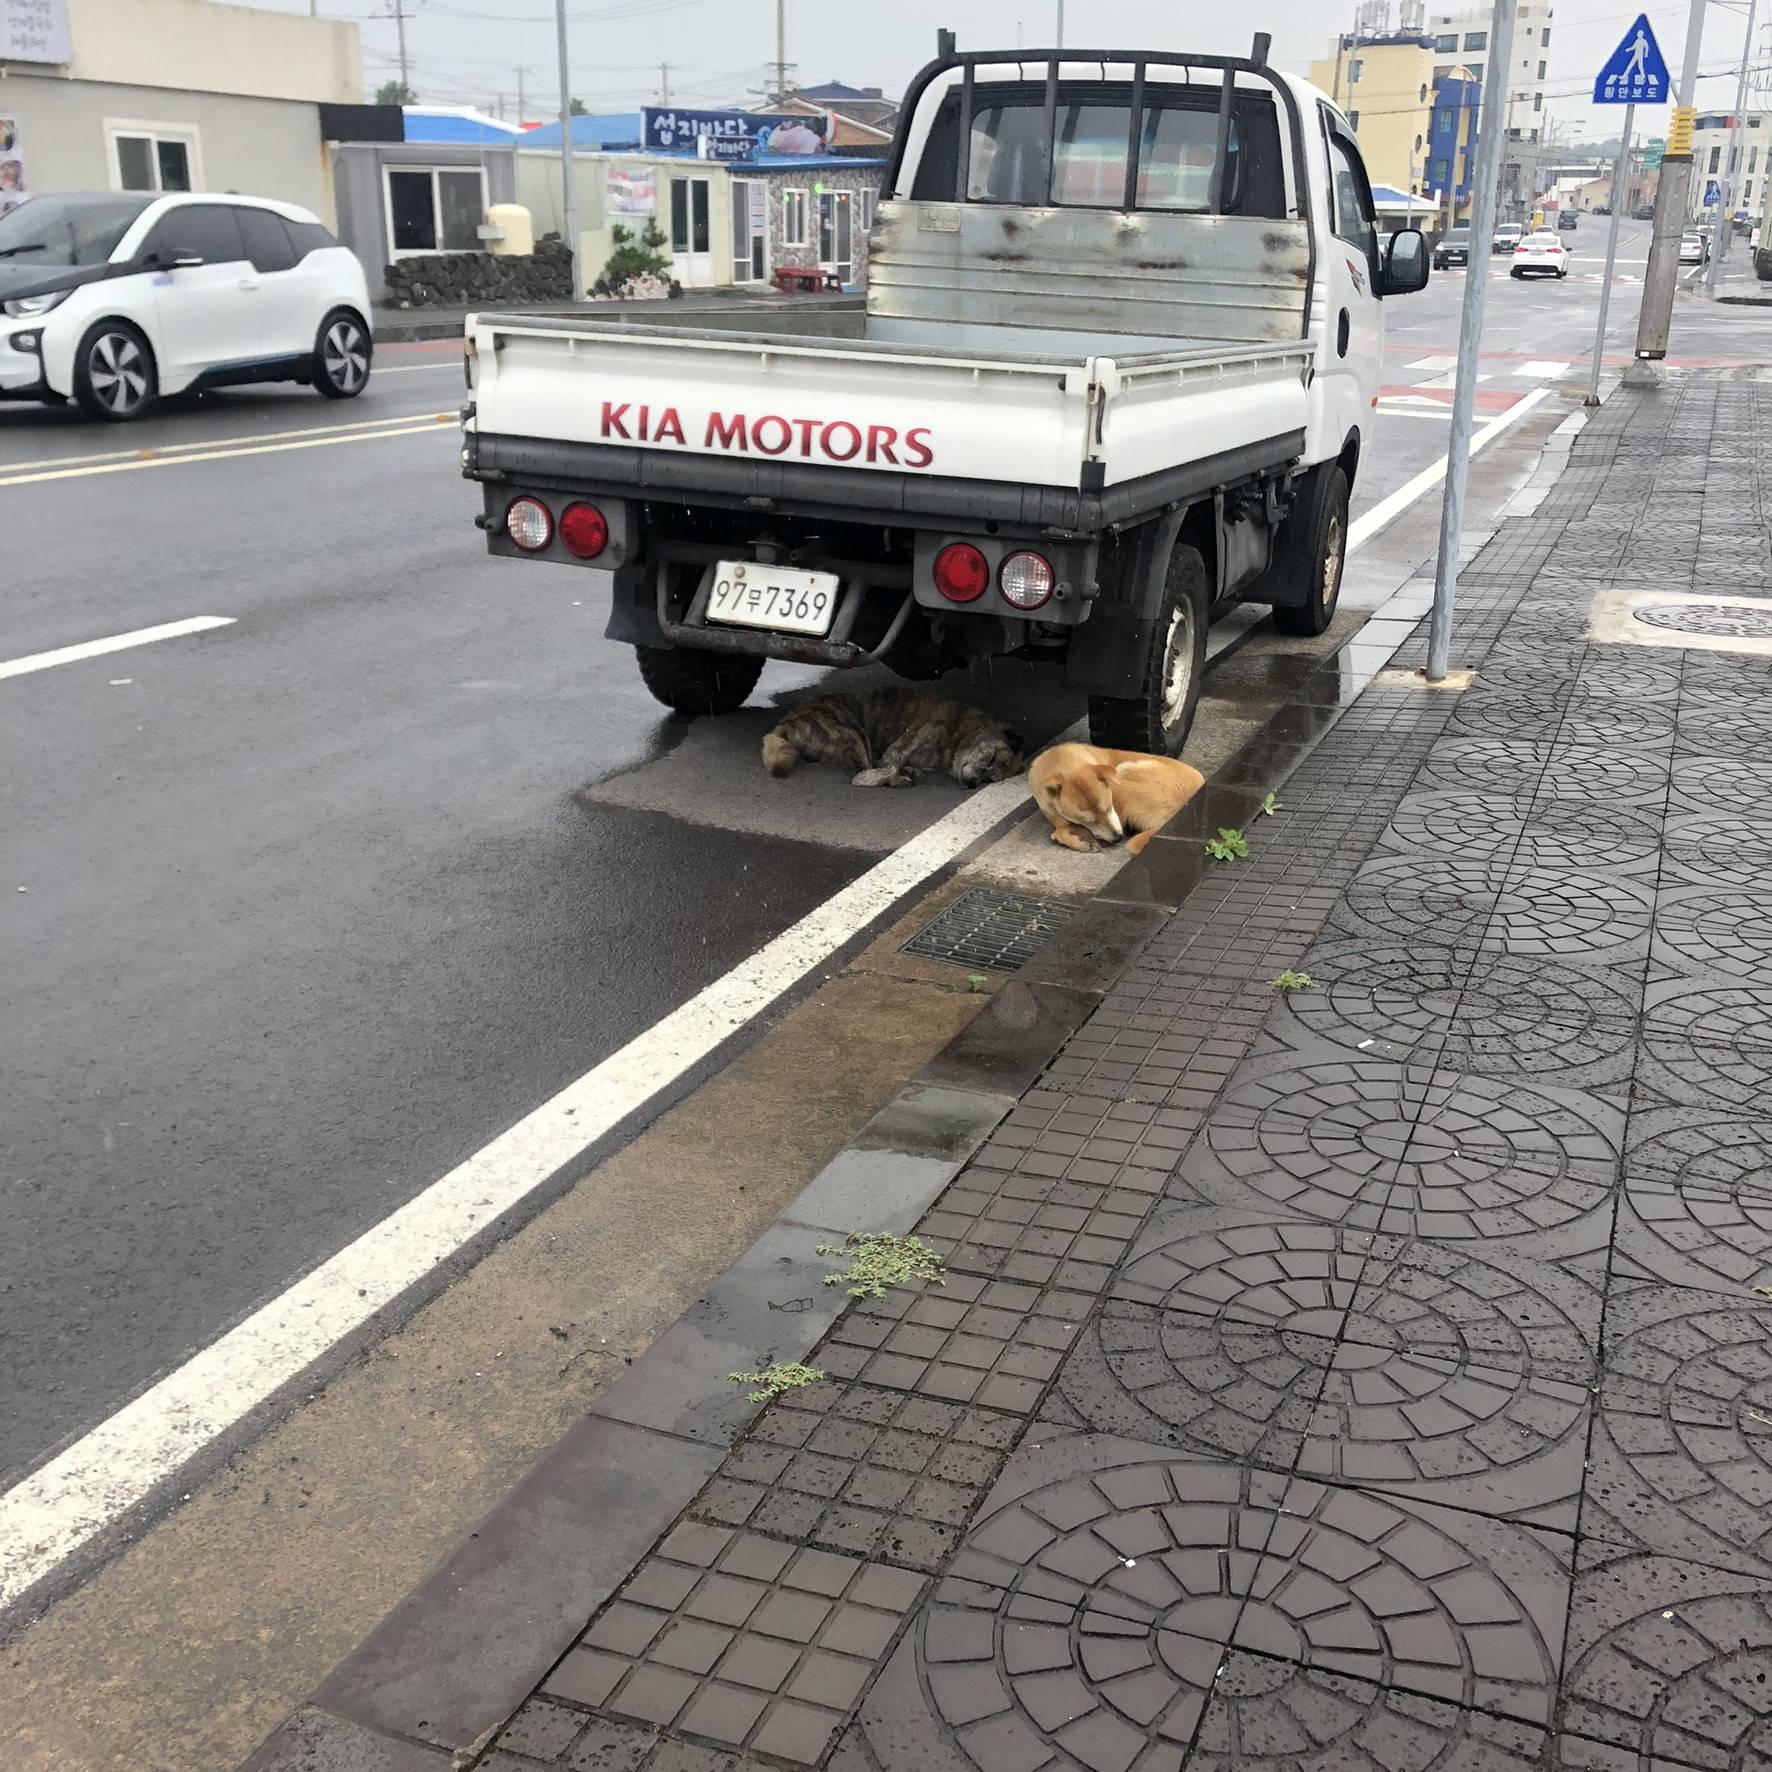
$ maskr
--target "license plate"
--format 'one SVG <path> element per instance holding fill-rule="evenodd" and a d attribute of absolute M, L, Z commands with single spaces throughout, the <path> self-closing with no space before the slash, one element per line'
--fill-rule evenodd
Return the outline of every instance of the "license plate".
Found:
<path fill-rule="evenodd" d="M 779 631 L 823 636 L 828 633 L 834 617 L 840 580 L 834 573 L 765 565 L 755 562 L 718 562 L 706 613 L 708 621 Z"/>

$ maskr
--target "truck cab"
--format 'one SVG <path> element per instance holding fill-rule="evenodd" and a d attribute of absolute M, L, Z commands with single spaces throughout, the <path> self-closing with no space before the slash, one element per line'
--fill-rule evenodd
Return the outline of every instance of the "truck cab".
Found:
<path fill-rule="evenodd" d="M 1239 599 L 1270 603 L 1284 632 L 1318 634 L 1334 615 L 1346 545 L 1348 497 L 1377 404 L 1385 299 L 1426 283 L 1427 247 L 1416 229 L 1380 240 L 1367 176 L 1347 119 L 1310 84 L 1269 68 L 1261 37 L 1249 58 L 1122 51 L 945 51 L 913 80 L 875 219 L 861 337 L 780 335 L 478 315 L 468 321 L 473 383 L 464 466 L 486 489 L 481 524 L 493 553 L 609 566 L 616 574 L 607 636 L 631 644 L 654 695 L 682 712 L 717 712 L 743 703 L 768 657 L 844 666 L 880 660 L 906 676 L 932 677 L 993 653 L 1046 658 L 1086 695 L 1096 742 L 1178 755 L 1200 690 L 1207 622 Z M 569 545 L 569 518 L 597 548 Z"/>

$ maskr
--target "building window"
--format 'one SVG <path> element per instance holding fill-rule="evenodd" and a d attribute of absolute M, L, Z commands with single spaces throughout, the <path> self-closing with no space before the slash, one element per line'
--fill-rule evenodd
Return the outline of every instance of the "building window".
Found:
<path fill-rule="evenodd" d="M 1446 158 L 1440 157 L 1432 160 L 1429 177 L 1436 186 L 1444 187 L 1448 179 L 1448 162 Z"/>
<path fill-rule="evenodd" d="M 1744 208 L 1751 207 L 1753 188 L 1753 182 L 1750 178 L 1744 185 L 1741 202 Z"/>
<path fill-rule="evenodd" d="M 1453 130 L 1455 119 L 1455 109 L 1448 107 L 1443 107 L 1435 112 L 1432 128 L 1436 134 L 1442 134 Z"/>
<path fill-rule="evenodd" d="M 1718 171 L 1721 155 L 1721 147 L 1711 147 L 1708 166 L 1708 172 L 1713 175 Z"/>
<path fill-rule="evenodd" d="M 1543 81 L 1547 76 L 1547 62 L 1542 60 L 1538 64 L 1537 77 L 1539 81 Z"/>
<path fill-rule="evenodd" d="M 1487 31 L 1475 31 L 1465 33 L 1463 41 L 1463 48 L 1466 52 L 1487 50 Z"/>
<path fill-rule="evenodd" d="M 1424 139 L 1422 135 L 1417 133 L 1414 139 L 1413 152 L 1420 153 L 1424 145 Z"/>
<path fill-rule="evenodd" d="M 1757 170 L 1758 148 L 1753 146 L 1749 152 L 1746 171 L 1751 175 Z"/>
<path fill-rule="evenodd" d="M 1428 87 L 1424 82 L 1420 87 L 1418 97 L 1418 103 L 1426 104 L 1428 100 Z"/>
<path fill-rule="evenodd" d="M 1538 93 L 1534 95 L 1534 103 L 1533 108 L 1535 112 L 1542 112 L 1543 106 L 1543 93 Z"/>
<path fill-rule="evenodd" d="M 1541 35 L 1541 47 L 1548 48 L 1551 38 L 1551 28 L 1547 26 L 1543 28 Z"/>
<path fill-rule="evenodd" d="M 859 207 L 859 227 L 864 235 L 870 231 L 874 220 L 877 193 L 869 188 L 856 193 Z"/>
<path fill-rule="evenodd" d="M 1359 114 L 1358 110 L 1350 110 L 1348 113 L 1348 120 L 1351 127 L 1357 130 L 1359 123 Z"/>
<path fill-rule="evenodd" d="M 1358 57 L 1350 60 L 1348 80 L 1350 85 L 1358 82 L 1362 79 L 1363 63 Z"/>
<path fill-rule="evenodd" d="M 783 241 L 785 246 L 800 247 L 807 245 L 808 207 L 808 192 L 803 188 L 789 188 L 782 191 L 783 213 Z"/>
<path fill-rule="evenodd" d="M 480 246 L 478 231 L 486 209 L 484 174 L 480 168 L 442 167 L 418 168 L 388 167 L 385 172 L 391 258 L 428 253 L 476 251 Z"/>
<path fill-rule="evenodd" d="M 1436 83 L 1449 78 L 1453 71 L 1451 63 L 1444 65 L 1437 65 L 1434 70 L 1434 78 Z"/>
<path fill-rule="evenodd" d="M 1459 46 L 1457 33 L 1444 35 L 1436 36 L 1434 42 L 1434 53 L 1439 54 L 1457 54 Z"/>
<path fill-rule="evenodd" d="M 104 124 L 113 189 L 148 192 L 188 192 L 202 187 L 198 130 L 180 125 L 108 121 Z"/>

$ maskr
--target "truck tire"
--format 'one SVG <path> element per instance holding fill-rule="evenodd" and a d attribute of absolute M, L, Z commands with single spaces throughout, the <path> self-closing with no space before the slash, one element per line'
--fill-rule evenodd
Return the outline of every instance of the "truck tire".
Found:
<path fill-rule="evenodd" d="M 657 700 L 685 716 L 731 713 L 742 706 L 760 678 L 764 662 L 762 658 L 678 648 L 636 645 L 634 649 L 643 683 Z"/>
<path fill-rule="evenodd" d="M 1130 697 L 1093 695 L 1088 696 L 1089 741 L 1098 746 L 1179 757 L 1192 725 L 1204 676 L 1209 600 L 1204 562 L 1195 547 L 1178 543 L 1172 550 L 1165 575 L 1163 597 L 1138 693 Z"/>
<path fill-rule="evenodd" d="M 1310 475 L 1310 485 L 1295 504 L 1276 539 L 1276 560 L 1270 571 L 1270 583 L 1281 596 L 1271 609 L 1276 627 L 1283 634 L 1307 638 L 1325 633 L 1336 612 L 1346 556 L 1349 490 L 1346 474 L 1338 464 L 1322 464 Z"/>

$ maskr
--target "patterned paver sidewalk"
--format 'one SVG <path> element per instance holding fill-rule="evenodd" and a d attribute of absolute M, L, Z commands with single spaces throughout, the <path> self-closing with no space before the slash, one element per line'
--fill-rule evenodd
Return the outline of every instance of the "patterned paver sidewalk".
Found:
<path fill-rule="evenodd" d="M 1533 514 L 1510 520 L 1463 573 L 1456 656 L 1480 674 L 1456 697 L 1382 674 L 1292 775 L 1248 862 L 1214 869 L 918 1227 L 948 1257 L 949 1282 L 855 1306 L 812 1358 L 832 1379 L 766 1406 L 715 1477 L 478 1763 L 487 1768 L 715 1768 L 746 1763 L 991 1772 L 1205 1768 L 1772 1769 L 1772 659 L 1681 646 L 1689 632 L 1659 613 L 1661 647 L 1589 642 L 1593 597 L 1615 587 L 1734 596 L 1746 611 L 1700 610 L 1698 628 L 1772 631 L 1772 384 L 1697 378 L 1661 395 L 1617 394 L 1578 437 L 1562 480 Z M 1285 966 L 1310 972 L 1317 988 L 1281 998 L 1269 982 Z"/>

